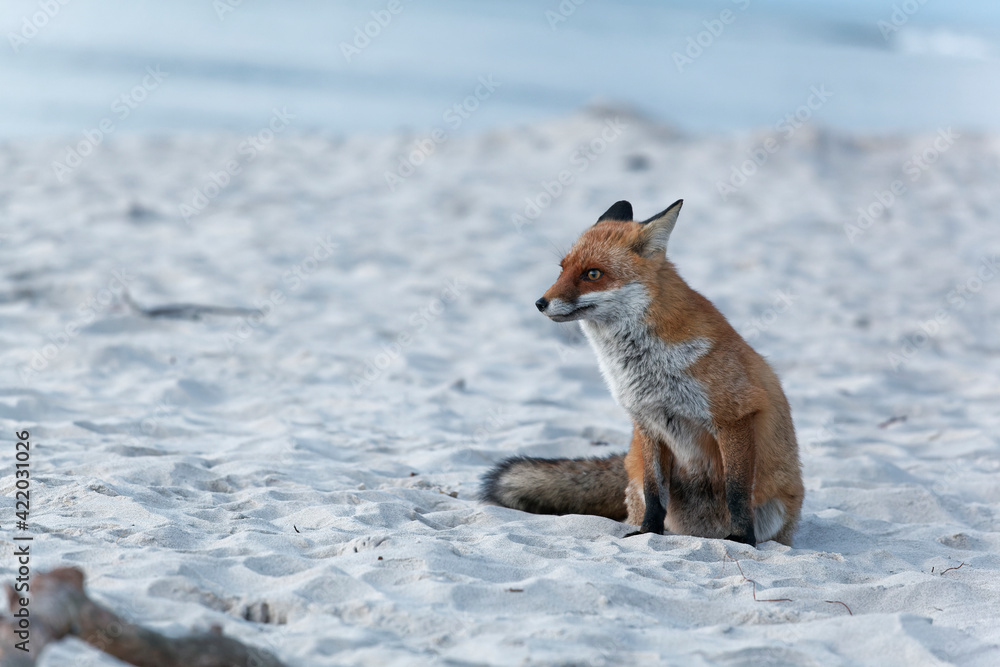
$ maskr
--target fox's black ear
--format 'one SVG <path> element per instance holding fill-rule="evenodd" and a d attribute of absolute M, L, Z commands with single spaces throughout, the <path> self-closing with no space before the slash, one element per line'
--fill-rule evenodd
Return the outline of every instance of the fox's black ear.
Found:
<path fill-rule="evenodd" d="M 641 234 L 641 245 L 638 251 L 644 256 L 652 256 L 656 254 L 662 255 L 666 252 L 669 239 L 676 222 L 679 213 L 683 204 L 683 200 L 678 200 L 660 213 L 641 223 L 643 227 Z"/>
<path fill-rule="evenodd" d="M 670 228 L 672 230 L 675 221 L 683 204 L 683 199 L 679 199 L 663 211 L 640 223 L 644 225 L 658 220 L 665 217 L 671 219 Z"/>
<path fill-rule="evenodd" d="M 633 210 L 631 204 L 627 201 L 622 200 L 617 202 L 610 207 L 598 220 L 599 223 L 606 220 L 619 221 L 624 221 L 628 222 L 633 220 Z"/>

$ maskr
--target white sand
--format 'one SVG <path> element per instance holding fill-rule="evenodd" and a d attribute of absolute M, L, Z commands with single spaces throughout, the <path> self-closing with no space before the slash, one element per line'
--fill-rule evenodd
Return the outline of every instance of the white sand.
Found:
<path fill-rule="evenodd" d="M 177 208 L 233 155 L 242 137 L 115 138 L 59 185 L 50 171 L 65 142 L 13 142 L 0 146 L 0 220 L 5 261 L 0 286 L 0 416 L 6 440 L 25 427 L 33 434 L 34 568 L 71 564 L 85 568 L 93 596 L 168 634 L 219 622 L 233 636 L 272 649 L 292 665 L 552 664 L 994 665 L 1000 663 L 1000 382 L 1000 280 L 974 281 L 977 266 L 1000 255 L 1000 139 L 963 133 L 915 183 L 902 170 L 908 157 L 933 144 L 934 134 L 875 141 L 802 128 L 726 203 L 715 185 L 771 134 L 693 139 L 624 115 L 626 130 L 581 173 L 573 151 L 600 135 L 608 109 L 545 124 L 450 140 L 392 194 L 383 177 L 417 136 L 329 138 L 281 135 L 187 226 Z M 808 491 L 793 549 L 771 542 L 752 547 L 685 536 L 622 537 L 625 525 L 599 518 L 535 516 L 477 503 L 478 477 L 506 455 L 580 456 L 617 452 L 627 445 L 631 425 L 602 384 L 592 355 L 574 326 L 549 323 L 531 305 L 556 276 L 559 253 L 613 201 L 626 197 L 645 218 L 681 196 L 686 200 L 670 253 L 688 281 L 713 300 L 779 370 L 797 422 Z M 122 278 L 142 305 L 187 302 L 252 307 L 279 296 L 259 327 L 229 316 L 177 322 L 138 317 L 113 294 Z M 897 177 L 909 190 L 852 245 L 843 228 Z M 510 218 L 563 169 L 574 171 L 574 183 L 519 234 Z M 117 664 L 77 642 L 50 652 L 43 665 Z M 894 371 L 891 358 L 940 310 L 948 319 Z M 13 520 L 12 444 L 0 490 L 5 530 Z M 63 346 L 43 369 L 40 357 L 52 336 Z M 389 365 L 359 386 L 367 364 Z M 948 294 L 958 283 L 973 288 L 960 299 Z M 13 561 L 6 556 L 0 575 L 10 581 Z M 641 154 L 650 168 L 629 171 Z"/>

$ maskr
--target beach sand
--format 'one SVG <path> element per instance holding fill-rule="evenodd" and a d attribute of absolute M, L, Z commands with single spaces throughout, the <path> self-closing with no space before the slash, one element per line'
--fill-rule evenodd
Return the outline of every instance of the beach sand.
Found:
<path fill-rule="evenodd" d="M 290 665 L 760 665 L 994 665 L 1000 663 L 1000 263 L 1000 138 L 955 129 L 878 139 L 804 127 L 711 137 L 684 135 L 619 109 L 594 108 L 559 120 L 448 138 L 405 177 L 396 169 L 427 135 L 280 135 L 247 158 L 238 135 L 114 136 L 58 182 L 51 164 L 66 155 L 66 140 L 13 140 L 0 145 L 0 220 L 5 261 L 0 277 L 0 419 L 9 443 L 0 490 L 5 549 L 12 554 L 14 431 L 31 432 L 33 570 L 72 564 L 86 570 L 91 597 L 169 635 L 220 623 L 227 634 L 273 651 Z M 686 201 L 671 243 L 671 257 L 690 284 L 711 299 L 778 371 L 794 411 L 807 493 L 795 545 L 747 545 L 676 535 L 623 538 L 629 527 L 603 518 L 535 516 L 479 503 L 478 478 L 506 455 L 599 456 L 624 450 L 632 427 L 603 384 L 592 353 L 574 324 L 555 325 L 532 305 L 556 276 L 559 256 L 614 200 L 629 199 L 642 219 L 680 198 Z M 124 290 L 142 307 L 189 303 L 260 309 L 260 315 L 207 315 L 196 320 L 144 317 L 126 304 Z M 40 664 L 119 664 L 77 641 L 52 648 Z M 778 147 L 755 169 L 743 164 L 764 145 Z M 241 172 L 214 188 L 231 160 Z M 13 560 L 4 558 L 0 579 L 13 580 Z M 858 224 L 859 207 L 877 213 Z"/>

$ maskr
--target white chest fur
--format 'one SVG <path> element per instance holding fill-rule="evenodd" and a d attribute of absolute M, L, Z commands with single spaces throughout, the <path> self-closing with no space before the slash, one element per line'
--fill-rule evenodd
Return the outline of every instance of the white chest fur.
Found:
<path fill-rule="evenodd" d="M 713 431 L 708 399 L 703 387 L 688 371 L 689 367 L 710 349 L 711 341 L 699 338 L 670 345 L 655 335 L 645 320 L 645 306 L 632 317 L 616 318 L 612 321 L 583 320 L 580 324 L 596 353 L 601 371 L 615 399 L 644 430 L 669 444 L 682 463 L 692 463 L 703 456 L 695 438 L 699 429 Z"/>

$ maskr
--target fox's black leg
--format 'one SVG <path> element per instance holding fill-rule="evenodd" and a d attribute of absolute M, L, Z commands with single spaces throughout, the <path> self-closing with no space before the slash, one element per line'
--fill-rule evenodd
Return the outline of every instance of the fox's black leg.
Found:
<path fill-rule="evenodd" d="M 638 533 L 648 533 L 663 534 L 666 512 L 660 493 L 659 483 L 658 480 L 644 477 L 644 490 L 645 510 L 643 520 Z"/>
<path fill-rule="evenodd" d="M 754 415 L 750 415 L 730 424 L 719 427 L 718 437 L 725 473 L 726 498 L 730 516 L 732 533 L 725 539 L 756 546 L 752 500 L 755 460 Z"/>
<path fill-rule="evenodd" d="M 645 508 L 642 523 L 638 531 L 631 533 L 625 537 L 648 533 L 663 534 L 665 529 L 666 505 L 668 491 L 666 481 L 667 477 L 664 472 L 664 463 L 670 464 L 670 453 L 657 442 L 645 436 L 642 444 L 643 460 L 643 491 Z"/>
<path fill-rule="evenodd" d="M 727 502 L 731 518 L 731 528 L 733 532 L 726 539 L 751 545 L 756 547 L 756 540 L 750 492 L 745 486 L 731 483 L 727 481 L 726 488 Z"/>

